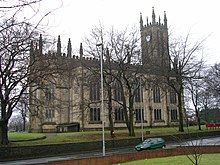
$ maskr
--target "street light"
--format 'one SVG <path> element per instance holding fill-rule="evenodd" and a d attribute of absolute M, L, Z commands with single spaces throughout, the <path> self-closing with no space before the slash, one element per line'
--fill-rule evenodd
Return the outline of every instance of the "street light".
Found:
<path fill-rule="evenodd" d="M 143 105 L 143 100 L 142 89 L 141 80 L 141 76 L 140 78 L 140 87 L 139 85 L 140 89 L 139 88 L 140 92 L 140 101 L 141 107 L 140 105 L 141 109 L 140 107 L 141 111 L 141 131 L 142 139 L 142 143 L 144 141 L 143 132 L 143 114 L 144 110 Z"/>
<path fill-rule="evenodd" d="M 102 120 L 102 134 L 103 150 L 103 156 L 105 156 L 105 142 L 104 127 L 104 101 L 103 86 L 103 45 L 101 42 L 100 44 L 96 44 L 97 47 L 101 46 L 101 52 L 100 59 L 101 71 L 100 75 L 101 73 L 101 104 Z"/>

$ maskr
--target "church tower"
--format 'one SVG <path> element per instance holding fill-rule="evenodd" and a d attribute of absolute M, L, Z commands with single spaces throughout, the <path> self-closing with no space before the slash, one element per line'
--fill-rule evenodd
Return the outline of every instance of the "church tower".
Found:
<path fill-rule="evenodd" d="M 142 63 L 145 67 L 150 69 L 151 70 L 157 70 L 159 69 L 163 71 L 166 71 L 170 69 L 169 50 L 168 36 L 167 19 L 166 14 L 164 11 L 164 16 L 163 23 L 161 23 L 161 21 L 160 16 L 157 23 L 156 18 L 156 16 L 154 10 L 154 8 L 152 8 L 152 22 L 148 23 L 148 16 L 146 21 L 146 25 L 143 24 L 143 21 L 142 14 L 140 14 L 140 25 L 141 39 L 142 59 Z"/>

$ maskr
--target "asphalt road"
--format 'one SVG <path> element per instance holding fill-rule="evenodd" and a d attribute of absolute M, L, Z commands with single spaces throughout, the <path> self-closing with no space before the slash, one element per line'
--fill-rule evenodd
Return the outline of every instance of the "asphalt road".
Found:
<path fill-rule="evenodd" d="M 102 148 L 100 151 L 77 153 L 67 155 L 63 156 L 59 156 L 42 158 L 34 159 L 22 160 L 10 161 L 4 162 L 0 162 L 0 164 L 5 165 L 24 165 L 33 164 L 46 163 L 50 161 L 57 161 L 62 160 L 77 159 L 82 158 L 95 157 L 102 156 Z M 214 137 L 216 138 L 211 137 L 213 138 L 209 138 L 198 140 L 189 141 L 177 143 L 168 143 L 166 147 L 167 148 L 174 148 L 174 147 L 186 145 L 188 146 L 211 145 L 220 145 L 220 137 Z M 134 146 L 130 146 L 132 147 L 121 148 L 106 150 L 106 156 L 109 155 L 111 155 L 119 153 L 128 153 L 137 152 L 134 148 Z"/>

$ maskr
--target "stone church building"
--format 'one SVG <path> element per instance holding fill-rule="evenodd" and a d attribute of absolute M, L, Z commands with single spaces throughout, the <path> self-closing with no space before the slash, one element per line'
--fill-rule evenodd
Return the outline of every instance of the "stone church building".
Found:
<path fill-rule="evenodd" d="M 71 40 L 68 41 L 67 53 L 61 53 L 61 40 L 58 36 L 57 48 L 56 52 L 52 53 L 43 54 L 42 50 L 43 44 L 41 35 L 37 46 L 31 45 L 31 62 L 36 61 L 32 69 L 33 73 L 36 68 L 43 70 L 40 72 L 36 73 L 38 78 L 34 81 L 29 93 L 30 112 L 29 119 L 31 132 L 65 132 L 98 129 L 102 129 L 101 93 L 100 72 L 92 76 L 90 68 L 97 68 L 96 71 L 100 71 L 100 60 L 93 58 L 85 58 L 83 52 L 83 44 L 80 45 L 79 55 L 72 56 Z M 140 128 L 142 123 L 144 127 L 152 127 L 178 125 L 178 103 L 176 93 L 168 87 L 165 88 L 155 84 L 149 83 L 145 83 L 137 90 L 134 102 L 134 126 Z M 169 59 L 168 36 L 168 31 L 166 13 L 164 13 L 163 24 L 160 19 L 156 22 L 156 17 L 153 8 L 152 13 L 152 22 L 143 23 L 142 15 L 140 15 L 141 50 L 142 63 L 134 67 L 145 67 L 150 60 L 155 62 L 155 66 L 160 66 L 161 71 L 170 70 L 171 66 Z M 113 101 L 112 106 L 112 116 L 114 128 L 126 128 L 125 118 L 120 102 L 121 96 L 119 87 L 112 90 L 112 98 L 117 101 Z M 108 99 L 106 87 L 104 83 L 104 108 L 105 110 L 104 117 L 105 129 L 109 128 Z M 148 76 L 161 76 L 153 73 L 153 69 L 157 69 L 151 66 L 151 73 L 142 71 L 141 75 Z"/>

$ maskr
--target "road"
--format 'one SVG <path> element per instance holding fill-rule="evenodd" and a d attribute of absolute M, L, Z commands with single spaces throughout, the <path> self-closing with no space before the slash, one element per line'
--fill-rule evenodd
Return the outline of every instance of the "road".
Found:
<path fill-rule="evenodd" d="M 184 142 L 176 143 L 171 143 L 166 146 L 169 148 L 171 148 L 179 146 L 195 146 L 210 145 L 220 145 L 220 137 L 210 137 L 212 138 L 207 138 L 196 140 L 192 140 Z"/>
<path fill-rule="evenodd" d="M 0 162 L 0 165 L 24 165 L 33 164 L 46 163 L 50 161 L 57 161 L 62 160 L 77 159 L 82 158 L 95 157 L 102 156 L 102 152 L 100 149 L 100 151 L 77 153 L 67 155 L 63 156 L 58 156 L 42 158 L 34 159 L 22 160 L 10 161 L 4 162 Z M 187 145 L 192 146 L 192 145 L 196 146 L 203 145 L 220 145 L 220 137 L 214 137 L 216 138 L 211 137 L 213 138 L 209 138 L 198 140 L 189 141 L 178 143 L 168 143 L 166 148 L 173 148 L 182 145 Z M 106 156 L 109 155 L 111 155 L 119 153 L 129 153 L 136 152 L 136 151 L 133 146 L 129 147 L 116 149 L 106 150 Z"/>

